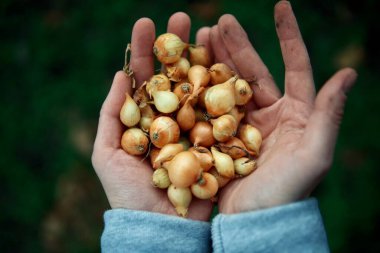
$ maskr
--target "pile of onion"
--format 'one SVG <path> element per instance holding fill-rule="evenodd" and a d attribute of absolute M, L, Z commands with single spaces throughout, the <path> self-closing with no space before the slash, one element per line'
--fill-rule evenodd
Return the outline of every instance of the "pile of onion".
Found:
<path fill-rule="evenodd" d="M 215 200 L 219 189 L 223 187 L 233 179 L 249 175 L 256 169 L 256 159 L 259 154 L 262 139 L 260 131 L 252 125 L 239 123 L 244 116 L 245 104 L 251 100 L 253 91 L 247 81 L 238 77 L 229 66 L 223 63 L 211 63 L 206 47 L 186 44 L 176 34 L 166 33 L 159 36 L 155 41 L 153 51 L 157 58 L 164 66 L 162 73 L 155 74 L 134 91 L 133 97 L 126 93 L 126 98 L 120 112 L 121 122 L 128 128 L 122 136 L 121 146 L 128 154 L 149 157 L 152 168 L 152 186 L 166 190 L 169 199 L 179 215 L 186 217 L 192 198 Z M 189 59 L 183 57 L 184 50 L 188 50 Z"/>

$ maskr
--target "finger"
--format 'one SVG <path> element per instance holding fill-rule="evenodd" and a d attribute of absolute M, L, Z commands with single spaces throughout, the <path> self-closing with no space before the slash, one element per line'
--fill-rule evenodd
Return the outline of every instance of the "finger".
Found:
<path fill-rule="evenodd" d="M 130 64 L 131 68 L 134 73 L 134 77 L 136 81 L 137 87 L 141 85 L 145 81 L 149 79 L 154 73 L 154 59 L 153 50 L 152 50 L 155 38 L 155 27 L 153 21 L 147 18 L 140 18 L 135 24 L 132 31 L 131 48 L 131 59 Z"/>
<path fill-rule="evenodd" d="M 175 34 L 180 37 L 183 42 L 188 43 L 189 39 L 191 23 L 190 17 L 185 13 L 183 12 L 178 12 L 174 14 L 169 18 L 167 29 L 167 32 Z"/>
<path fill-rule="evenodd" d="M 276 102 L 281 96 L 281 94 L 267 68 L 256 51 L 251 44 L 247 35 L 234 16 L 227 14 L 219 18 L 218 27 L 225 47 L 239 72 L 241 77 L 247 80 L 252 81 L 258 84 L 253 86 L 254 92 L 253 96 L 256 103 L 259 107 L 264 107 L 269 106 Z"/>
<path fill-rule="evenodd" d="M 202 27 L 201 30 L 200 28 L 196 34 L 196 44 L 205 46 L 210 57 L 211 62 L 214 62 L 213 53 L 211 47 L 210 36 L 211 28 L 209 27 Z"/>
<path fill-rule="evenodd" d="M 103 104 L 101 109 L 96 138 L 94 146 L 94 152 L 98 150 L 103 150 L 107 148 L 111 148 L 116 149 L 120 147 L 121 136 L 123 132 L 124 128 L 119 118 L 119 113 L 123 104 L 125 100 L 125 95 L 127 91 L 130 95 L 132 90 L 131 85 L 130 78 L 122 71 L 118 71 L 115 75 L 111 88 L 108 94 L 106 99 Z"/>
<path fill-rule="evenodd" d="M 297 22 L 291 7 L 290 2 L 286 1 L 281 1 L 275 5 L 275 18 L 276 28 L 281 47 L 282 54 L 285 66 L 285 93 L 290 96 L 305 102 L 312 104 L 315 97 L 315 90 L 311 66 L 307 50 L 302 38 Z"/>
<path fill-rule="evenodd" d="M 210 35 L 210 40 L 215 60 L 215 62 L 220 63 L 224 63 L 230 67 L 231 69 L 237 73 L 239 73 L 232 60 L 229 53 L 225 47 L 222 39 L 217 25 L 216 25 L 211 28 Z"/>
<path fill-rule="evenodd" d="M 325 164 L 324 169 L 328 169 L 331 164 L 340 123 L 343 116 L 344 107 L 346 98 L 346 94 L 353 85 L 357 76 L 356 72 L 353 69 L 347 68 L 338 72 L 331 78 L 327 81 L 318 94 L 315 101 L 315 106 L 313 111 L 307 124 L 303 140 L 311 153 L 320 160 L 324 160 Z"/>

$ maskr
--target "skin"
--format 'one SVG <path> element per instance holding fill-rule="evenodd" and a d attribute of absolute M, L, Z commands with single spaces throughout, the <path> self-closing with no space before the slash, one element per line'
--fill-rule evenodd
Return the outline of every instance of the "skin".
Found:
<path fill-rule="evenodd" d="M 275 5 L 275 21 L 285 66 L 285 94 L 281 94 L 268 70 L 249 41 L 246 34 L 234 17 L 228 14 L 221 17 L 217 25 L 211 28 L 205 27 L 198 31 L 196 37 L 198 44 L 204 44 L 216 62 L 223 62 L 227 64 L 243 78 L 253 81 L 258 85 L 253 85 L 254 94 L 247 111 L 245 120 L 259 129 L 264 137 L 260 155 L 257 161 L 258 167 L 256 171 L 248 176 L 231 182 L 221 190 L 218 204 L 220 213 L 236 213 L 272 207 L 296 201 L 307 197 L 328 171 L 331 166 L 337 135 L 342 117 L 347 93 L 356 80 L 356 72 L 348 68 L 339 71 L 328 80 L 316 95 L 309 57 L 289 2 L 281 1 Z M 175 210 L 167 199 L 166 192 L 152 187 L 151 182 L 152 170 L 148 164 L 140 162 L 141 157 L 130 156 L 121 149 L 120 141 L 124 128 L 119 119 L 119 112 L 125 98 L 125 92 L 132 93 L 130 77 L 119 71 L 115 76 L 111 89 L 101 109 L 98 130 L 92 158 L 93 165 L 102 183 L 112 208 L 123 208 L 156 212 L 165 214 L 176 215 Z M 138 85 L 154 74 L 153 63 L 154 57 L 152 51 L 155 35 L 155 27 L 150 19 L 144 18 L 137 21 L 132 31 L 132 46 L 131 67 Z M 175 33 L 185 41 L 189 39 L 190 19 L 185 13 L 176 13 L 168 21 L 168 32 Z M 199 220 L 209 220 L 212 206 L 210 201 L 204 201 L 193 198 L 189 211 L 189 218 Z"/>

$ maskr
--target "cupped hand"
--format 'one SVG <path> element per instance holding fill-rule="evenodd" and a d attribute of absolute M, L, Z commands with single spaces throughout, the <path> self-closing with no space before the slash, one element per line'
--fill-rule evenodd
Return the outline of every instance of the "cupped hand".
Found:
<path fill-rule="evenodd" d="M 289 1 L 280 1 L 275 7 L 275 22 L 285 66 L 285 94 L 281 94 L 269 72 L 257 53 L 250 43 L 245 32 L 232 15 L 225 15 L 220 18 L 217 26 L 212 27 L 210 34 L 210 43 L 215 55 L 215 61 L 225 63 L 232 67 L 241 77 L 255 82 L 253 102 L 249 103 L 246 121 L 256 127 L 262 132 L 263 142 L 260 155 L 257 160 L 258 169 L 248 176 L 231 182 L 220 192 L 219 205 L 219 211 L 223 213 L 234 213 L 271 207 L 296 201 L 307 197 L 328 171 L 332 163 L 333 155 L 340 122 L 342 118 L 347 93 L 356 80 L 356 72 L 348 68 L 339 71 L 326 82 L 320 91 L 316 94 L 309 57 Z"/>
<path fill-rule="evenodd" d="M 142 162 L 142 157 L 138 157 L 129 155 L 121 148 L 120 140 L 123 133 L 126 129 L 122 124 L 119 118 L 119 113 L 125 98 L 126 91 L 131 95 L 133 91 L 131 85 L 131 78 L 121 71 L 116 74 L 110 91 L 101 109 L 97 134 L 92 157 L 92 162 L 105 191 L 111 207 L 155 212 L 172 215 L 177 215 L 174 208 L 167 198 L 166 190 L 161 190 L 152 186 L 151 181 L 153 171 L 148 162 Z M 149 79 L 154 73 L 154 58 L 152 49 L 155 38 L 155 27 L 153 22 L 147 18 L 142 18 L 135 23 L 132 33 L 130 67 L 133 72 L 137 85 L 141 85 L 144 81 Z M 190 19 L 185 13 L 176 13 L 169 19 L 167 31 L 178 35 L 183 41 L 187 42 L 189 38 L 190 24 Z M 204 220 L 208 220 L 212 210 L 212 205 L 210 201 L 206 201 L 193 198 L 188 215 L 189 219 Z M 197 38 L 197 43 L 202 43 L 203 40 L 208 40 L 208 33 L 202 33 Z"/>

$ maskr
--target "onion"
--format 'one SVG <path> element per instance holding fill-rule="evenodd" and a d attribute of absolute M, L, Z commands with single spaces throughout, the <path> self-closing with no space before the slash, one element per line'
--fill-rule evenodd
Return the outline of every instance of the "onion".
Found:
<path fill-rule="evenodd" d="M 244 158 L 241 158 L 234 160 L 234 164 L 235 172 L 240 175 L 242 176 L 246 176 L 255 170 L 257 166 L 255 161 L 250 159 L 246 157 L 242 157 Z"/>
<path fill-rule="evenodd" d="M 213 175 L 216 179 L 218 183 L 218 187 L 221 188 L 225 186 L 231 179 L 232 178 L 228 178 L 220 175 L 216 169 L 215 167 L 212 168 L 207 172 Z"/>
<path fill-rule="evenodd" d="M 140 155 L 144 154 L 147 150 L 149 142 L 148 138 L 141 129 L 135 128 L 130 128 L 123 133 L 121 140 L 121 145 L 124 151 L 125 150 L 128 154 L 135 155 Z"/>
<path fill-rule="evenodd" d="M 201 178 L 197 183 L 192 185 L 191 187 L 191 191 L 193 195 L 200 199 L 210 199 L 215 196 L 218 190 L 218 183 L 217 179 L 211 174 L 206 172 L 202 173 L 202 177 Z"/>
<path fill-rule="evenodd" d="M 238 79 L 235 84 L 235 99 L 236 105 L 245 105 L 251 98 L 253 94 L 253 92 L 249 84 L 246 80 L 242 79 Z"/>
<path fill-rule="evenodd" d="M 183 151 L 174 156 L 174 157 L 168 164 L 167 168 L 169 173 L 169 177 L 172 184 L 178 187 L 188 187 L 197 181 L 199 177 L 202 170 L 201 169 L 200 164 L 198 160 L 192 152 L 188 151 Z"/>
<path fill-rule="evenodd" d="M 234 166 L 232 158 L 230 156 L 219 151 L 214 147 L 211 147 L 211 151 L 215 161 L 214 163 L 216 169 L 220 175 L 230 178 L 233 178 L 234 176 Z"/>
<path fill-rule="evenodd" d="M 169 200 L 175 208 L 175 209 L 177 213 L 178 214 L 183 217 L 186 217 L 188 212 L 188 208 L 190 204 L 192 199 L 192 195 L 190 189 L 188 188 L 183 188 L 177 187 L 172 184 L 172 185 L 169 186 L 167 193 Z"/>
<path fill-rule="evenodd" d="M 182 107 L 185 103 L 186 101 L 185 96 L 188 96 L 192 94 L 193 90 L 193 86 L 191 83 L 187 82 L 183 81 L 185 82 L 180 82 L 176 84 L 174 90 L 173 88 L 173 93 L 176 94 L 180 102 L 180 107 Z M 192 101 L 192 106 L 194 106 L 194 104 L 193 103 L 197 101 L 194 99 L 196 101 Z"/>
<path fill-rule="evenodd" d="M 186 102 L 180 109 L 177 114 L 176 119 L 179 126 L 182 131 L 187 131 L 194 127 L 195 121 L 195 112 L 192 106 L 191 105 L 192 98 L 190 97 Z"/>
<path fill-rule="evenodd" d="M 198 146 L 199 147 L 192 147 L 188 150 L 191 152 L 195 155 L 200 163 L 201 169 L 202 167 L 203 172 L 207 172 L 213 165 L 214 163 L 214 159 L 210 151 L 206 148 Z"/>
<path fill-rule="evenodd" d="M 156 116 L 155 117 L 155 113 L 152 109 L 150 105 L 146 104 L 144 107 L 140 108 L 141 114 L 140 122 L 139 123 L 142 130 L 146 132 L 149 132 L 150 127 L 152 123 Z"/>
<path fill-rule="evenodd" d="M 169 117 L 165 116 L 161 116 L 157 118 L 156 118 L 151 125 L 149 132 L 151 141 L 156 147 L 161 148 L 165 145 L 169 143 L 177 143 L 179 139 L 180 134 L 180 130 L 178 124 L 173 120 Z"/>
<path fill-rule="evenodd" d="M 189 138 L 192 143 L 193 143 L 195 147 L 199 146 L 208 147 L 212 146 L 215 142 L 212 131 L 213 126 L 209 123 L 200 121 L 195 123 L 194 127 L 190 130 Z"/>
<path fill-rule="evenodd" d="M 181 57 L 178 61 L 170 65 L 168 65 L 166 66 L 167 74 L 168 78 L 169 76 L 169 80 L 177 82 L 182 80 L 186 78 L 187 76 L 188 70 L 190 69 L 190 65 L 189 61 L 185 58 Z"/>
<path fill-rule="evenodd" d="M 159 188 L 161 189 L 165 189 L 169 187 L 171 183 L 168 175 L 168 171 L 166 169 L 162 168 L 159 168 L 155 170 L 152 176 L 152 182 L 154 186 Z"/>
<path fill-rule="evenodd" d="M 260 131 L 256 128 L 248 124 L 244 124 L 246 125 L 241 126 L 239 132 L 239 137 L 250 152 L 251 150 L 255 156 L 259 154 L 259 150 L 262 143 L 262 137 Z"/>
<path fill-rule="evenodd" d="M 235 106 L 232 110 L 228 112 L 228 114 L 233 116 L 235 119 L 237 123 L 237 125 L 239 125 L 241 120 L 244 118 L 245 114 L 244 110 L 241 110 L 241 108 L 236 106 Z"/>
<path fill-rule="evenodd" d="M 161 35 L 156 39 L 156 40 L 154 44 L 153 51 L 159 61 L 164 64 L 169 64 L 177 62 L 181 57 L 183 50 L 187 48 L 189 46 L 181 40 L 177 35 L 170 33 L 166 33 Z"/>
<path fill-rule="evenodd" d="M 150 149 L 149 155 L 150 159 L 150 163 L 153 169 L 154 162 L 160 151 L 160 149 L 155 147 L 154 147 Z"/>
<path fill-rule="evenodd" d="M 152 94 L 157 91 L 166 91 L 170 90 L 171 86 L 171 85 L 170 81 L 166 75 L 162 74 L 159 74 L 152 76 L 148 82 L 146 84 L 146 90 L 148 94 L 152 97 Z"/>
<path fill-rule="evenodd" d="M 232 137 L 230 140 L 224 143 L 219 143 L 218 146 L 222 152 L 229 155 L 233 159 L 237 159 L 248 155 L 249 152 L 248 151 L 243 142 L 239 139 L 235 137 Z"/>
<path fill-rule="evenodd" d="M 162 148 L 154 161 L 153 166 L 153 168 L 157 168 L 162 166 L 162 163 L 168 161 L 172 160 L 175 155 L 184 150 L 183 145 L 179 144 L 177 144 L 171 143 L 167 144 L 163 147 Z"/>
<path fill-rule="evenodd" d="M 143 83 L 145 84 L 143 84 L 135 91 L 133 95 L 133 99 L 140 108 L 142 108 L 146 106 L 149 101 L 149 99 L 148 95 L 146 91 L 146 82 Z"/>
<path fill-rule="evenodd" d="M 221 84 L 215 85 L 209 88 L 206 93 L 205 98 L 205 103 L 207 111 L 211 116 L 220 116 L 232 110 L 235 105 L 234 84 L 238 78 L 234 77 Z"/>
<path fill-rule="evenodd" d="M 169 113 L 173 112 L 177 109 L 179 105 L 179 101 L 178 98 L 173 92 L 169 91 L 155 91 L 153 94 L 154 104 L 157 110 L 163 113 Z"/>
<path fill-rule="evenodd" d="M 227 114 L 221 116 L 216 119 L 211 119 L 210 121 L 213 126 L 213 135 L 216 140 L 220 142 L 224 142 L 229 140 L 232 137 L 236 135 L 237 127 L 236 121 L 235 120 L 233 116 Z"/>
<path fill-rule="evenodd" d="M 130 96 L 127 92 L 126 94 L 126 98 L 124 103 L 120 111 L 120 119 L 122 123 L 128 127 L 131 127 L 139 123 L 141 117 L 140 110 L 136 103 Z"/>
<path fill-rule="evenodd" d="M 209 70 L 210 74 L 210 83 L 213 85 L 223 83 L 232 77 L 233 77 L 234 73 L 233 72 L 229 67 L 229 66 L 223 63 L 215 63 L 215 64 L 211 66 Z"/>
<path fill-rule="evenodd" d="M 205 100 L 206 94 L 210 87 L 205 87 L 203 91 L 201 92 L 200 93 L 198 97 L 198 103 L 197 103 L 199 107 L 204 108 L 206 108 L 206 105 Z"/>
<path fill-rule="evenodd" d="M 197 45 L 195 46 L 191 46 L 188 48 L 189 52 L 189 59 L 192 66 L 195 65 L 201 65 L 205 67 L 209 67 L 211 64 L 211 60 L 208 52 L 206 47 L 203 45 Z"/>
<path fill-rule="evenodd" d="M 210 75 L 206 68 L 200 65 L 195 65 L 191 67 L 188 72 L 188 81 L 194 85 L 193 95 L 194 94 L 201 88 L 199 87 L 204 87 L 208 85 L 210 79 Z"/>

